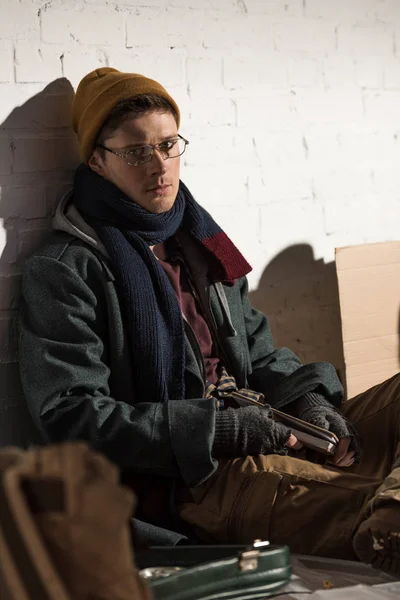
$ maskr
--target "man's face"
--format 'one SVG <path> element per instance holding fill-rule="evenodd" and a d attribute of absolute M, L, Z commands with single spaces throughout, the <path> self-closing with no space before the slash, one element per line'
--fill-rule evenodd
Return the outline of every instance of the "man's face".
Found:
<path fill-rule="evenodd" d="M 96 148 L 89 162 L 89 166 L 97 173 L 114 184 L 131 200 L 151 213 L 162 213 L 168 211 L 174 204 L 179 186 L 180 164 L 180 157 L 165 160 L 156 149 L 150 161 L 139 166 L 131 166 L 120 156 L 104 151 L 104 159 Z M 151 111 L 140 116 L 126 121 L 103 142 L 106 147 L 123 155 L 128 150 L 141 145 L 156 144 L 171 139 L 176 139 L 178 134 L 175 119 L 170 112 Z"/>

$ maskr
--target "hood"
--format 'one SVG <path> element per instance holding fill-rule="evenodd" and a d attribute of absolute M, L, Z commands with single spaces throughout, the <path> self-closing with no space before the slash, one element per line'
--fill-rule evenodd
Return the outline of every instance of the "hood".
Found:
<path fill-rule="evenodd" d="M 99 252 L 106 258 L 109 259 L 107 251 L 94 229 L 87 223 L 73 202 L 73 189 L 63 196 L 56 209 L 52 222 L 52 226 L 55 231 L 63 231 L 91 246 Z M 229 335 L 237 336 L 232 320 L 228 303 L 222 283 L 213 284 L 220 302 L 221 309 L 225 315 L 230 331 Z"/>
<path fill-rule="evenodd" d="M 65 232 L 86 243 L 108 258 L 108 254 L 105 248 L 94 229 L 88 224 L 73 203 L 73 190 L 64 195 L 57 207 L 53 219 L 52 224 L 53 230 Z"/>

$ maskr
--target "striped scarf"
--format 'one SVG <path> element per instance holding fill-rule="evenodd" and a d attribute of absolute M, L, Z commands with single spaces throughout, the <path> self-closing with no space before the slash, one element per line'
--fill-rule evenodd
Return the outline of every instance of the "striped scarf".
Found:
<path fill-rule="evenodd" d="M 85 165 L 81 165 L 75 174 L 74 189 L 74 203 L 90 225 L 94 228 L 105 247 L 115 268 L 117 289 L 123 309 L 128 332 L 135 396 L 132 400 L 163 401 L 185 398 L 184 379 L 185 361 L 183 319 L 175 293 L 164 270 L 153 255 L 150 246 L 164 241 L 173 236 L 181 226 L 200 244 L 209 267 L 209 274 L 211 281 L 231 282 L 247 274 L 251 268 L 239 251 L 207 212 L 195 200 L 185 185 L 181 181 L 175 203 L 169 211 L 159 214 L 150 213 L 130 200 L 113 184 L 98 175 Z"/>

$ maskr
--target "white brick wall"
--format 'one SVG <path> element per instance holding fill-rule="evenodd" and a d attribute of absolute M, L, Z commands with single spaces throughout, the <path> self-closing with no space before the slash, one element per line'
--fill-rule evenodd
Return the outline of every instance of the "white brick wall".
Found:
<path fill-rule="evenodd" d="M 398 218 L 400 207 L 400 2 L 396 0 L 125 0 L 19 0 L 2 0 L 0 26 L 0 349 L 0 406 L 19 419 L 22 413 L 16 366 L 16 319 L 21 261 L 46 237 L 52 209 L 61 193 L 68 187 L 77 158 L 77 146 L 69 126 L 72 90 L 89 70 L 104 65 L 143 73 L 162 82 L 178 101 L 182 112 L 182 133 L 191 139 L 182 175 L 200 201 L 214 213 L 255 267 L 250 279 L 255 304 L 268 311 L 278 344 L 289 344 L 306 359 L 329 359 L 342 369 L 337 296 L 332 265 L 335 246 L 398 238 Z"/>

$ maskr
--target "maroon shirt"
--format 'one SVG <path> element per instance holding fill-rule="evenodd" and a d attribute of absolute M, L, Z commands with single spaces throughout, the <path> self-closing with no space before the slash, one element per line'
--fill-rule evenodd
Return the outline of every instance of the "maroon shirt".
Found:
<path fill-rule="evenodd" d="M 219 377 L 219 366 L 220 360 L 217 354 L 210 330 L 202 311 L 200 304 L 193 294 L 192 289 L 192 285 L 184 261 L 175 253 L 171 249 L 173 242 L 159 243 L 153 247 L 153 251 L 167 275 L 176 294 L 181 309 L 193 331 L 198 341 L 204 360 L 207 381 L 216 384 Z"/>

